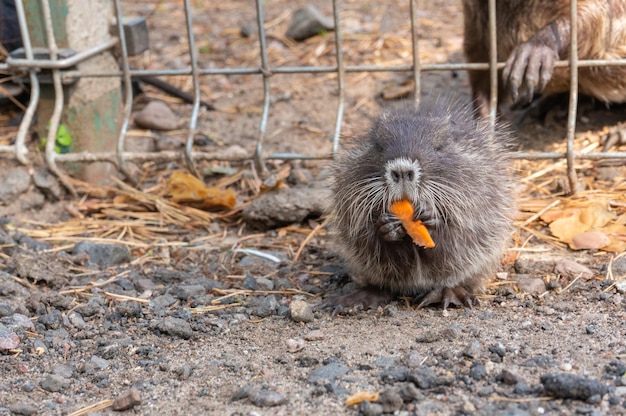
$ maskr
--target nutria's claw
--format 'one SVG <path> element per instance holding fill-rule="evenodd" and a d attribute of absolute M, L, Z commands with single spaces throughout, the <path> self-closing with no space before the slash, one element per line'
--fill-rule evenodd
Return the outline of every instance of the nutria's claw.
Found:
<path fill-rule="evenodd" d="M 416 308 L 422 308 L 431 304 L 440 303 L 442 304 L 443 310 L 447 310 L 448 306 L 451 304 L 461 307 L 462 306 L 472 309 L 474 305 L 480 305 L 479 299 L 475 295 L 470 293 L 461 286 L 458 286 L 453 288 L 433 289 L 422 298 Z"/>
<path fill-rule="evenodd" d="M 543 43 L 540 39 L 532 38 L 530 40 L 521 44 L 515 48 L 509 57 L 503 70 L 503 78 L 509 87 L 512 100 L 516 102 L 522 99 L 528 102 L 532 101 L 534 94 L 543 90 L 552 77 L 555 62 L 559 59 L 556 51 Z M 519 92 L 523 88 L 525 94 L 521 98 Z"/>
<path fill-rule="evenodd" d="M 383 213 L 379 218 L 377 222 L 378 230 L 379 233 L 385 241 L 391 241 L 389 242 L 399 241 L 403 240 L 407 235 L 406 231 L 398 217 L 390 213 Z"/>

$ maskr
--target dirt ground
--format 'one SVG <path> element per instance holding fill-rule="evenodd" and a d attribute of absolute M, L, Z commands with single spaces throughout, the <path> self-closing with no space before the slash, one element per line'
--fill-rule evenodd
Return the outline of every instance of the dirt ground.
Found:
<path fill-rule="evenodd" d="M 336 315 L 320 307 L 328 298 L 353 287 L 322 219 L 305 217 L 294 223 L 258 231 L 242 219 L 241 209 L 261 196 L 251 164 L 202 163 L 209 185 L 227 185 L 238 193 L 236 210 L 205 213 L 166 203 L 165 184 L 173 171 L 184 169 L 176 163 L 141 165 L 145 175 L 138 194 L 118 183 L 108 188 L 79 184 L 80 199 L 72 199 L 37 167 L 22 168 L 9 158 L 0 159 L 1 196 L 0 252 L 0 415 L 29 414 L 250 415 L 427 415 L 471 414 L 486 415 L 626 415 L 626 286 L 626 258 L 615 251 L 572 250 L 554 238 L 543 220 L 525 221 L 551 201 L 563 200 L 564 169 L 552 161 L 516 164 L 520 179 L 522 209 L 509 254 L 476 309 L 413 308 L 409 299 L 399 299 L 383 308 Z M 273 101 L 264 153 L 285 152 L 329 154 L 335 119 L 337 87 L 334 75 L 280 75 L 271 78 Z M 254 149 L 262 105 L 262 83 L 257 75 L 203 77 L 203 97 L 218 109 L 201 114 L 199 147 L 209 151 L 226 149 L 234 144 Z M 347 64 L 410 63 L 408 4 L 346 0 L 340 4 Z M 237 0 L 225 2 L 194 2 L 195 33 L 202 67 L 257 66 L 259 53 L 256 34 L 243 38 L 240 28 L 255 24 L 254 2 Z M 294 9 L 313 3 L 328 17 L 332 13 L 330 1 L 265 1 L 269 56 L 272 65 L 334 65 L 333 31 L 298 44 L 283 37 Z M 181 1 L 122 1 L 126 13 L 148 15 L 152 49 L 132 62 L 135 68 L 179 68 L 187 63 Z M 462 62 L 462 22 L 460 2 L 449 0 L 420 1 L 421 53 L 422 62 Z M 410 73 L 349 74 L 343 135 L 348 138 L 364 130 L 368 120 L 385 103 L 380 94 L 407 84 Z M 581 162 L 578 167 L 587 193 L 575 201 L 579 205 L 610 197 L 614 211 L 623 214 L 625 168 L 620 164 Z M 564 107 L 556 107 L 545 121 L 508 112 L 520 149 L 553 149 L 563 144 L 565 122 Z M 291 171 L 285 185 L 309 193 L 324 186 L 325 162 L 269 162 L 270 172 Z M 587 146 L 597 130 L 624 120 L 623 108 L 610 110 L 584 102 L 579 113 L 580 142 Z M 423 73 L 424 92 L 454 92 L 469 103 L 469 89 L 465 72 Z M 148 141 L 155 148 L 179 148 L 187 135 L 184 130 L 148 135 L 134 129 L 130 141 Z M 190 107 L 147 87 L 147 97 L 164 99 L 182 120 L 188 119 Z M 360 391 L 378 395 L 358 405 L 347 405 L 346 400 Z M 167 79 L 185 91 L 192 88 L 187 77 L 171 77 Z M 45 186 L 33 179 L 37 174 L 49 180 Z M 543 171 L 551 173 L 531 179 L 529 175 Z"/>

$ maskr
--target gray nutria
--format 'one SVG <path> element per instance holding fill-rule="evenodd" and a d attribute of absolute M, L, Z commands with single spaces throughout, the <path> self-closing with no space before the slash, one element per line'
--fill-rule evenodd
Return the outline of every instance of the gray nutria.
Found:
<path fill-rule="evenodd" d="M 568 58 L 570 54 L 570 8 L 568 0 L 496 0 L 497 50 L 498 61 L 507 60 L 500 84 L 500 98 L 509 93 L 514 101 L 532 99 L 534 93 L 542 92 L 549 94 L 568 91 L 570 81 L 569 68 L 554 68 L 554 61 Z M 607 59 L 626 58 L 626 0 L 578 0 L 577 5 L 578 33 L 578 59 Z M 626 66 L 621 66 L 579 67 L 579 91 L 602 101 L 619 103 L 626 101 Z M 488 0 L 463 0 L 464 14 L 464 50 L 468 62 L 488 62 L 489 50 L 488 19 Z M 469 75 L 475 106 L 484 117 L 488 112 L 490 88 L 488 71 L 470 70 Z"/>
<path fill-rule="evenodd" d="M 513 181 L 510 169 L 507 131 L 498 125 L 495 136 L 485 121 L 475 117 L 470 107 L 445 99 L 435 99 L 422 103 L 419 109 L 408 103 L 382 113 L 368 133 L 354 142 L 338 157 L 333 166 L 332 205 L 331 220 L 343 255 L 352 271 L 352 278 L 364 289 L 330 302 L 338 307 L 351 306 L 361 303 L 367 308 L 372 307 L 394 295 L 421 296 L 419 306 L 442 302 L 444 309 L 451 303 L 470 306 L 476 302 L 475 294 L 484 291 L 484 281 L 498 266 L 511 231 L 511 221 L 514 211 Z M 412 242 L 398 217 L 389 211 L 393 202 L 407 199 L 414 208 L 414 219 L 422 221 L 436 245 L 432 248 L 422 248 Z"/>

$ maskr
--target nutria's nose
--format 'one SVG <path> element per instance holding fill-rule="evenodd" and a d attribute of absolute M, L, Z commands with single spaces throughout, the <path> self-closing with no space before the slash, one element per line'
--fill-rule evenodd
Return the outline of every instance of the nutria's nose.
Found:
<path fill-rule="evenodd" d="M 406 167 L 404 168 L 398 168 L 390 170 L 390 175 L 394 183 L 400 183 L 401 181 L 406 182 L 413 182 L 416 176 L 415 170 L 411 168 Z"/>

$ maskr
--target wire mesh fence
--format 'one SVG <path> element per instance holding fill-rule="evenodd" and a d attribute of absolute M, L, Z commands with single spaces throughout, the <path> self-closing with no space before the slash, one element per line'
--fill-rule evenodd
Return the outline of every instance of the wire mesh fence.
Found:
<path fill-rule="evenodd" d="M 498 72 L 506 63 L 497 62 L 496 0 L 489 0 L 489 63 L 421 63 L 418 42 L 421 33 L 418 21 L 420 0 L 408 0 L 410 8 L 410 33 L 405 34 L 411 41 L 410 59 L 405 63 L 392 65 L 373 65 L 367 64 L 347 65 L 344 61 L 344 46 L 342 38 L 342 9 L 340 0 L 332 0 L 334 31 L 335 64 L 324 66 L 286 66 L 269 64 L 264 10 L 272 6 L 271 2 L 255 1 L 259 55 L 259 59 L 255 66 L 215 68 L 200 66 L 194 31 L 194 10 L 190 0 L 183 0 L 185 15 L 185 32 L 189 65 L 179 69 L 140 70 L 131 68 L 126 36 L 123 24 L 126 20 L 119 0 L 113 0 L 116 28 L 114 37 L 67 57 L 62 56 L 55 40 L 49 0 L 41 0 L 41 6 L 48 52 L 42 58 L 32 46 L 23 0 L 16 0 L 17 21 L 19 25 L 23 43 L 23 57 L 9 56 L 0 69 L 11 72 L 26 72 L 30 82 L 30 99 L 13 145 L 0 146 L 0 152 L 10 153 L 23 164 L 29 163 L 26 140 L 40 97 L 40 76 L 44 70 L 51 72 L 54 89 L 54 110 L 50 118 L 45 157 L 48 167 L 63 180 L 65 172 L 57 167 L 60 162 L 111 162 L 131 180 L 127 162 L 182 160 L 190 171 L 197 174 L 197 162 L 203 160 L 224 160 L 229 161 L 254 160 L 260 168 L 266 159 L 309 159 L 332 158 L 338 149 L 346 105 L 346 74 L 357 73 L 412 71 L 413 85 L 413 97 L 419 102 L 422 73 L 431 71 L 482 70 L 489 72 L 491 86 L 489 119 L 493 126 L 497 118 L 498 88 Z M 272 85 L 276 76 L 284 74 L 324 74 L 336 74 L 337 89 L 335 117 L 331 152 L 326 155 L 281 152 L 264 154 L 268 117 L 272 110 Z M 256 75 L 262 80 L 263 98 L 262 110 L 255 146 L 247 155 L 219 152 L 206 152 L 193 148 L 202 99 L 201 78 L 217 75 Z M 68 79 L 115 77 L 121 80 L 125 90 L 123 118 L 114 151 L 59 154 L 55 152 L 55 135 L 62 115 L 64 98 L 63 81 Z M 187 129 L 183 151 L 134 152 L 125 150 L 133 97 L 132 78 L 171 76 L 190 76 L 193 93 L 193 101 Z M 574 150 L 578 89 L 578 68 L 587 66 L 626 65 L 626 59 L 608 60 L 578 60 L 576 0 L 571 0 L 571 36 L 569 60 L 556 62 L 556 67 L 571 67 L 570 98 L 567 119 L 567 151 L 563 153 L 547 152 L 518 152 L 515 157 L 530 159 L 566 159 L 570 190 L 576 190 L 576 183 L 575 159 L 626 158 L 626 152 L 603 152 L 579 153 Z M 118 47 L 120 63 L 120 70 L 78 70 L 75 65 Z"/>

